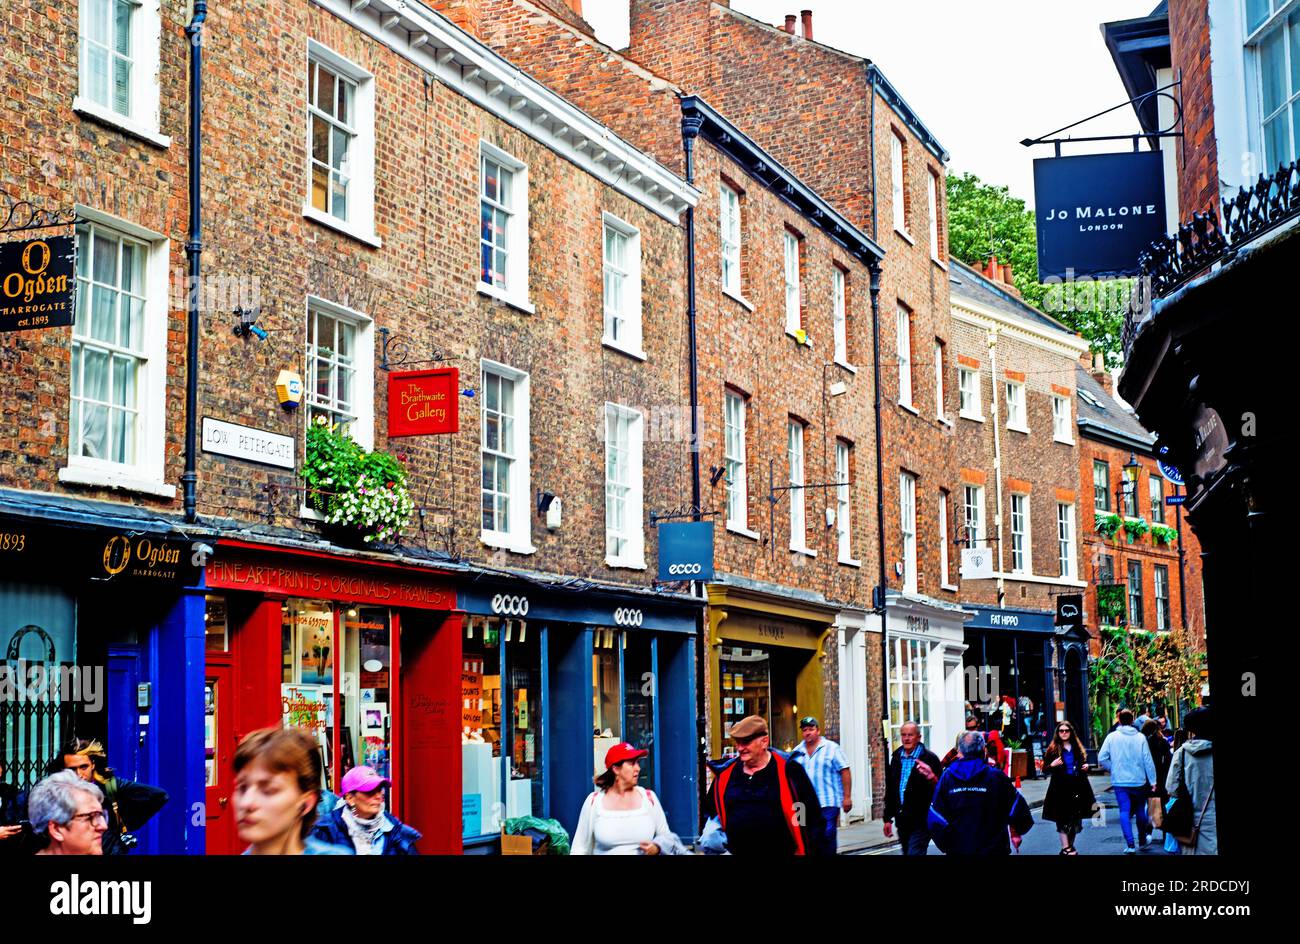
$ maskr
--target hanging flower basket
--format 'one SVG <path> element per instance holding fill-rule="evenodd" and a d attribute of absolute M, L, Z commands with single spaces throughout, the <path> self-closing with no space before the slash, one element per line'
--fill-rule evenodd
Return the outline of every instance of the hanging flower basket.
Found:
<path fill-rule="evenodd" d="M 1108 539 L 1113 539 L 1120 527 L 1121 523 L 1120 515 L 1107 513 L 1098 513 L 1096 516 L 1096 529 L 1099 534 Z"/>
<path fill-rule="evenodd" d="M 1153 524 L 1151 527 L 1151 533 L 1154 541 L 1167 546 L 1175 543 L 1177 539 L 1177 530 L 1161 524 Z"/>
<path fill-rule="evenodd" d="M 1123 525 L 1127 538 L 1127 543 L 1132 544 L 1135 540 L 1140 538 L 1150 530 L 1148 523 L 1141 518 L 1124 517 Z"/>
<path fill-rule="evenodd" d="M 325 530 L 332 540 L 343 544 L 393 541 L 409 519 L 413 510 L 413 502 L 406 484 L 406 472 L 393 455 L 378 451 L 366 452 L 346 434 L 334 428 L 321 416 L 308 425 L 304 466 L 300 474 L 306 483 L 308 505 L 325 516 Z"/>

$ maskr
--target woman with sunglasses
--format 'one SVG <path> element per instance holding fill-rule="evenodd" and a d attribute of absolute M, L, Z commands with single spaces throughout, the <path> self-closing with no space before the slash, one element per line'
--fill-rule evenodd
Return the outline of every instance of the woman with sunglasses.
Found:
<path fill-rule="evenodd" d="M 1083 818 L 1091 818 L 1095 805 L 1095 798 L 1087 777 L 1086 753 L 1070 721 L 1062 721 L 1057 724 L 1053 740 L 1044 754 L 1044 768 L 1051 777 L 1044 803 L 1042 819 L 1056 823 L 1061 842 L 1061 855 L 1077 855 L 1073 840 L 1080 830 Z"/>

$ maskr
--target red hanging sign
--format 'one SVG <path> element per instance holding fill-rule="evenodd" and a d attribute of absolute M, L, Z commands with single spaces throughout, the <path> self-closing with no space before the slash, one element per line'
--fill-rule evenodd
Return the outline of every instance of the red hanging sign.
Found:
<path fill-rule="evenodd" d="M 459 369 L 452 367 L 390 374 L 388 393 L 388 438 L 410 436 L 454 433 L 459 431 Z"/>

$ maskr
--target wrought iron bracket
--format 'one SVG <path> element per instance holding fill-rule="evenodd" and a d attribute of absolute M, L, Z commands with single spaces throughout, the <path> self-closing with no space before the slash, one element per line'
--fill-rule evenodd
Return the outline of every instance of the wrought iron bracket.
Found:
<path fill-rule="evenodd" d="M 1029 147 L 1041 144 L 1052 144 L 1055 149 L 1055 156 L 1061 157 L 1061 144 L 1119 140 L 1132 140 L 1134 152 L 1139 150 L 1141 139 L 1149 140 L 1183 136 L 1183 132 L 1175 130 L 1183 121 L 1183 108 L 1181 100 L 1181 78 L 1162 87 L 1135 97 L 1037 138 L 1026 138 L 1020 142 L 1022 146 Z M 1060 138 L 1055 136 L 1107 114 L 1129 106 L 1136 107 L 1151 98 L 1168 98 L 1174 105 L 1176 110 L 1174 118 L 1169 127 L 1155 132 L 1140 132 L 1136 134 L 1071 137 Z M 1170 94 L 1169 89 L 1179 88 L 1178 95 Z"/>
<path fill-rule="evenodd" d="M 0 233 L 19 232 L 51 228 L 57 228 L 75 225 L 79 221 L 74 210 L 44 210 L 25 200 L 14 200 L 6 195 L 4 199 L 5 205 L 0 211 L 4 216 L 0 226 Z"/>
<path fill-rule="evenodd" d="M 378 366 L 385 371 L 390 371 L 396 368 L 413 366 L 423 364 L 454 363 L 459 359 L 449 357 L 444 349 L 431 346 L 427 351 L 427 357 L 412 360 L 415 342 L 408 336 L 391 332 L 388 328 L 382 326 L 379 330 L 381 337 L 381 360 Z"/>
<path fill-rule="evenodd" d="M 654 525 L 662 521 L 679 520 L 698 517 L 715 517 L 721 513 L 715 510 L 703 510 L 686 506 L 680 508 L 663 512 L 650 511 L 648 517 L 649 524 Z"/>

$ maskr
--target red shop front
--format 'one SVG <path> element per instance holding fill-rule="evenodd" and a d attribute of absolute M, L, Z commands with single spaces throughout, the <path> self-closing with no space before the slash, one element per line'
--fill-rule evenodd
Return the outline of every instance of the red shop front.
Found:
<path fill-rule="evenodd" d="M 356 765 L 370 765 L 392 780 L 387 808 L 422 833 L 421 853 L 460 854 L 461 747 L 459 721 L 462 617 L 446 574 L 435 570 L 238 541 L 221 541 L 207 566 L 205 725 L 206 849 L 210 855 L 241 852 L 233 817 L 233 754 L 238 741 L 251 730 L 276 725 L 300 726 L 317 738 L 325 768 L 325 787 L 337 793 L 342 774 Z"/>

